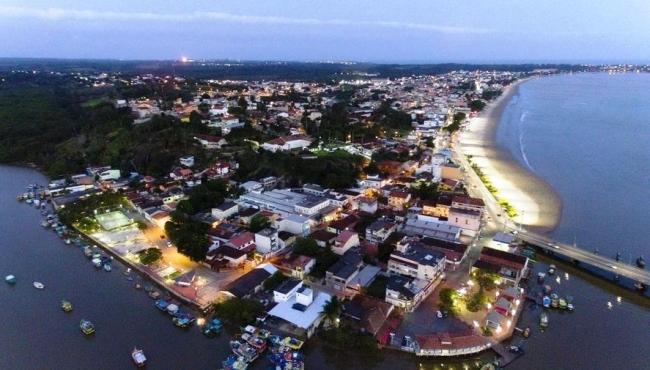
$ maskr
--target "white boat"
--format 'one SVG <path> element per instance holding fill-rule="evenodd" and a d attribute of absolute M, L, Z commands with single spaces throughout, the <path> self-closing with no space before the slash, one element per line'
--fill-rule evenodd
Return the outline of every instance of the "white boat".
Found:
<path fill-rule="evenodd" d="M 111 264 L 108 263 L 103 265 L 103 269 L 107 272 L 110 272 L 112 269 Z"/>
<path fill-rule="evenodd" d="M 7 275 L 5 278 L 5 282 L 11 285 L 15 284 L 16 282 L 16 277 L 13 275 Z"/>
<path fill-rule="evenodd" d="M 33 282 L 33 286 L 37 289 L 41 290 L 44 289 L 44 284 L 40 282 L 35 282 L 37 281 Z"/>
<path fill-rule="evenodd" d="M 147 359 L 144 353 L 141 349 L 134 348 L 131 354 L 131 356 L 136 366 L 140 367 L 144 367 L 146 363 Z"/>
<path fill-rule="evenodd" d="M 92 262 L 95 266 L 95 267 L 100 268 L 101 268 L 102 264 L 102 262 L 100 258 L 94 258 L 93 257 Z"/>

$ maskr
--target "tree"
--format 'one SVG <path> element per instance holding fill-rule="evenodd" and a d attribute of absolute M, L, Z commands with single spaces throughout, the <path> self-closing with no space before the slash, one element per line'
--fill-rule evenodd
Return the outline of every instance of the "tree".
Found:
<path fill-rule="evenodd" d="M 342 309 L 342 305 L 337 296 L 332 296 L 332 298 L 325 304 L 321 313 L 323 314 L 325 318 L 330 324 L 335 322 L 335 326 L 338 326 L 339 318 Z"/>
<path fill-rule="evenodd" d="M 177 211 L 172 214 L 172 219 L 165 224 L 165 230 L 170 239 L 176 246 L 179 252 L 189 257 L 191 260 L 199 262 L 204 260 L 208 250 L 210 243 L 209 239 L 206 234 L 208 225 L 193 220 L 188 216 Z"/>
<path fill-rule="evenodd" d="M 252 217 L 249 227 L 250 231 L 255 233 L 269 226 L 270 222 L 268 218 L 263 215 L 259 214 L 256 214 L 256 215 Z"/>
<path fill-rule="evenodd" d="M 263 305 L 256 300 L 241 298 L 232 298 L 225 301 L 213 305 L 213 308 L 217 316 L 235 325 L 243 326 L 244 325 L 253 323 L 257 317 L 261 316 L 264 311 Z"/>
<path fill-rule="evenodd" d="M 273 275 L 266 280 L 264 281 L 263 286 L 265 290 L 272 290 L 276 288 L 282 284 L 282 283 L 288 279 L 282 272 L 278 271 L 276 271 Z"/>
<path fill-rule="evenodd" d="M 455 302 L 458 297 L 458 293 L 454 290 L 450 288 L 443 288 L 439 294 L 439 307 L 442 311 L 446 311 L 452 313 L 456 313 L 457 311 L 456 302 Z"/>
<path fill-rule="evenodd" d="M 438 183 L 425 181 L 419 181 L 411 188 L 411 192 L 422 200 L 429 200 L 434 201 L 438 199 Z"/>
<path fill-rule="evenodd" d="M 242 112 L 246 112 L 248 106 L 248 102 L 244 96 L 242 95 L 240 95 L 238 99 L 238 106 L 241 108 Z"/>
<path fill-rule="evenodd" d="M 472 100 L 469 104 L 471 111 L 476 112 L 482 111 L 486 105 L 486 103 L 480 100 Z"/>
<path fill-rule="evenodd" d="M 162 252 L 160 249 L 156 248 L 149 248 L 139 253 L 139 259 L 142 264 L 146 265 L 150 265 L 158 261 L 162 258 Z"/>
<path fill-rule="evenodd" d="M 302 255 L 307 256 L 314 257 L 318 255 L 322 252 L 322 248 L 318 246 L 317 242 L 311 238 L 298 238 L 294 244 L 293 251 L 294 254 Z"/>
<path fill-rule="evenodd" d="M 471 312 L 475 312 L 479 311 L 483 302 L 485 298 L 484 294 L 483 287 L 479 287 L 479 290 L 472 295 L 467 302 L 466 305 L 467 310 Z"/>

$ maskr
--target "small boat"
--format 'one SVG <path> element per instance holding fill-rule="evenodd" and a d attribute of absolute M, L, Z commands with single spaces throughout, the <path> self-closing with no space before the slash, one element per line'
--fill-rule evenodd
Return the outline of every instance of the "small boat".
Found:
<path fill-rule="evenodd" d="M 95 332 L 95 328 L 93 324 L 89 320 L 81 319 L 80 324 L 80 329 L 84 334 L 89 335 L 94 333 Z"/>
<path fill-rule="evenodd" d="M 276 347 L 276 346 L 280 346 L 282 341 L 282 337 L 277 335 L 271 335 L 267 340 L 271 346 Z"/>
<path fill-rule="evenodd" d="M 64 300 L 61 303 L 61 307 L 64 312 L 70 312 L 73 310 L 73 306 L 71 302 Z"/>
<path fill-rule="evenodd" d="M 196 320 L 193 316 L 189 315 L 181 315 L 183 316 L 178 316 L 173 318 L 173 323 L 177 326 L 183 328 L 185 328 L 189 326 Z"/>
<path fill-rule="evenodd" d="M 246 370 L 249 364 L 245 361 L 244 357 L 233 354 L 230 354 L 222 363 L 223 369 L 226 370 Z"/>
<path fill-rule="evenodd" d="M 92 254 L 93 253 L 91 248 L 88 246 L 84 246 L 83 248 L 83 252 L 86 257 L 90 257 Z"/>
<path fill-rule="evenodd" d="M 160 298 L 161 295 L 159 291 L 152 291 L 148 293 L 149 297 L 153 299 L 157 299 Z"/>
<path fill-rule="evenodd" d="M 565 299 L 563 298 L 559 298 L 559 308 L 562 309 L 567 309 L 567 303 Z"/>
<path fill-rule="evenodd" d="M 51 225 L 45 220 L 41 222 L 41 226 L 45 228 L 49 227 Z"/>
<path fill-rule="evenodd" d="M 131 268 L 128 268 L 122 273 L 127 276 L 130 274 L 131 270 Z"/>
<path fill-rule="evenodd" d="M 547 275 L 543 272 L 540 272 L 537 274 L 538 278 L 538 282 L 543 282 L 546 276 Z"/>
<path fill-rule="evenodd" d="M 435 312 L 437 313 L 436 314 L 437 318 L 442 319 L 444 317 L 443 313 L 439 310 Z"/>
<path fill-rule="evenodd" d="M 220 333 L 222 329 L 223 325 L 221 321 L 220 320 L 215 318 L 207 322 L 204 327 L 202 331 L 204 335 L 208 336 Z"/>
<path fill-rule="evenodd" d="M 100 258 L 93 258 L 91 262 L 92 262 L 95 267 L 99 269 L 100 268 L 102 267 L 102 262 Z"/>
<path fill-rule="evenodd" d="M 524 338 L 528 338 L 530 335 L 530 327 L 526 327 L 525 330 L 524 329 L 522 336 L 523 334 Z"/>
<path fill-rule="evenodd" d="M 112 267 L 110 263 L 106 263 L 103 265 L 103 269 L 107 272 L 110 272 L 112 269 Z"/>
<path fill-rule="evenodd" d="M 544 311 L 540 316 L 540 327 L 544 328 L 548 327 L 548 316 Z"/>
<path fill-rule="evenodd" d="M 166 312 L 171 315 L 173 316 L 177 314 L 179 310 L 179 306 L 175 304 L 171 303 L 166 307 Z"/>
<path fill-rule="evenodd" d="M 646 264 L 646 262 L 643 256 L 639 256 L 641 257 L 637 258 L 636 263 L 639 268 L 645 268 Z"/>
<path fill-rule="evenodd" d="M 299 350 L 304 344 L 304 342 L 298 339 L 291 337 L 285 337 L 282 342 L 282 345 L 295 350 Z"/>
<path fill-rule="evenodd" d="M 646 290 L 647 288 L 648 287 L 644 284 L 640 282 L 636 282 L 634 285 L 635 289 L 640 292 L 642 292 Z"/>
<path fill-rule="evenodd" d="M 555 273 L 556 267 L 554 264 L 552 264 L 549 266 L 548 273 L 549 275 L 553 275 Z"/>
<path fill-rule="evenodd" d="M 39 282 L 35 282 L 37 281 L 33 282 L 33 286 L 37 289 L 41 290 L 45 287 L 43 283 Z"/>
<path fill-rule="evenodd" d="M 166 311 L 166 310 L 170 303 L 167 301 L 163 299 L 159 299 L 155 301 L 155 307 L 162 311 Z"/>
<path fill-rule="evenodd" d="M 620 252 L 618 252 L 617 251 L 616 256 L 615 258 L 617 262 L 620 262 L 622 257 Z"/>
<path fill-rule="evenodd" d="M 15 276 L 13 275 L 7 275 L 5 278 L 5 282 L 11 285 L 13 285 L 15 284 L 17 280 Z"/>
<path fill-rule="evenodd" d="M 544 285 L 543 290 L 544 288 L 544 293 L 546 294 L 550 294 L 552 290 L 551 286 L 549 285 Z"/>
<path fill-rule="evenodd" d="M 559 297 L 556 295 L 558 294 L 552 293 L 550 299 L 551 297 L 551 307 L 554 308 L 558 308 L 559 304 Z"/>
<path fill-rule="evenodd" d="M 549 308 L 551 303 L 551 299 L 547 296 L 544 296 L 542 300 L 543 307 L 545 308 Z"/>
<path fill-rule="evenodd" d="M 142 349 L 134 348 L 131 354 L 131 356 L 133 360 L 137 367 L 144 367 L 146 364 L 147 359 Z"/>
<path fill-rule="evenodd" d="M 575 308 L 573 304 L 572 303 L 568 303 L 567 306 L 568 311 L 572 312 L 572 310 L 573 312 Z"/>
<path fill-rule="evenodd" d="M 250 363 L 254 361 L 254 360 L 258 358 L 259 354 L 257 350 L 244 341 L 232 340 L 234 341 L 230 341 L 230 347 L 234 354 L 243 357 L 245 362 Z"/>

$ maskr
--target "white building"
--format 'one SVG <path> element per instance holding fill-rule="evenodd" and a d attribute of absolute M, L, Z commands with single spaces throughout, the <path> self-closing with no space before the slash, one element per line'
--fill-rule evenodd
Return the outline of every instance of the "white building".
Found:
<path fill-rule="evenodd" d="M 266 255 L 281 249 L 279 241 L 277 229 L 271 228 L 266 228 L 256 233 L 255 234 L 255 238 L 256 250 L 261 254 Z"/>

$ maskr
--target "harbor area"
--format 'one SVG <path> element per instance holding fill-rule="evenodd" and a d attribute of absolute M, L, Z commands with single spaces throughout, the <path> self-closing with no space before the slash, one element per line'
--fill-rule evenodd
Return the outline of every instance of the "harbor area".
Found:
<path fill-rule="evenodd" d="M 143 273 L 163 288 L 179 298 L 202 309 L 206 308 L 217 299 L 225 286 L 244 273 L 246 269 L 225 269 L 218 271 L 213 270 L 199 263 L 192 261 L 186 256 L 178 252 L 176 248 L 168 242 L 164 230 L 143 220 L 136 219 L 139 215 L 118 211 L 114 211 L 103 214 L 95 216 L 101 227 L 100 231 L 87 234 L 97 244 Z M 161 258 L 155 263 L 148 265 L 141 263 L 140 256 L 142 252 L 154 248 L 161 251 Z"/>

